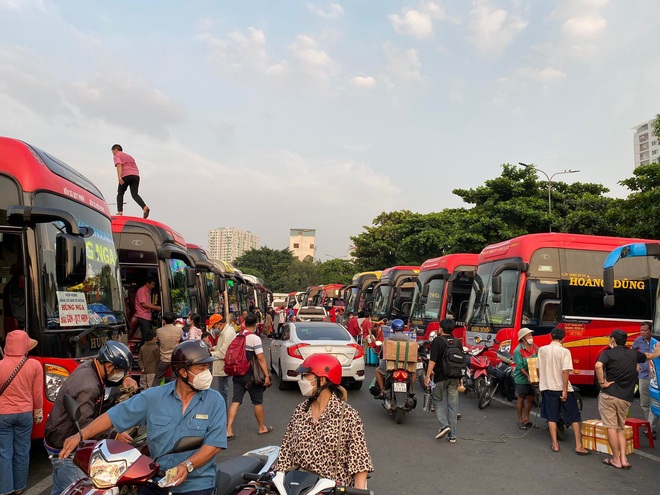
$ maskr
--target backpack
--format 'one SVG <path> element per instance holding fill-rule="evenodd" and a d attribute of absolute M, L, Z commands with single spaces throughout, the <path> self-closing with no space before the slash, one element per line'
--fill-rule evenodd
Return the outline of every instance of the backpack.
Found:
<path fill-rule="evenodd" d="M 463 375 L 463 371 L 465 368 L 465 355 L 461 344 L 459 340 L 455 338 L 449 338 L 442 336 L 446 344 L 441 363 L 442 371 L 445 378 L 461 378 Z"/>
<path fill-rule="evenodd" d="M 228 347 L 225 354 L 224 372 L 230 376 L 243 376 L 250 370 L 250 363 L 247 358 L 246 347 L 246 334 L 242 332 L 237 334 Z"/>

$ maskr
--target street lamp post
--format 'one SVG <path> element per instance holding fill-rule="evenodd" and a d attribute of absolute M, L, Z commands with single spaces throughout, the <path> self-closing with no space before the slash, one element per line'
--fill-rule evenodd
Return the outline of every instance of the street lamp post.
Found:
<path fill-rule="evenodd" d="M 562 171 L 549 175 L 544 171 L 540 169 L 533 165 L 529 165 L 521 162 L 519 162 L 519 165 L 526 168 L 530 168 L 536 171 L 541 173 L 545 176 L 547 180 L 548 192 L 548 212 L 550 220 L 549 231 L 552 232 L 551 207 L 551 188 L 552 180 L 555 176 L 563 174 L 567 174 L 578 173 L 580 170 L 574 170 L 570 169 Z"/>

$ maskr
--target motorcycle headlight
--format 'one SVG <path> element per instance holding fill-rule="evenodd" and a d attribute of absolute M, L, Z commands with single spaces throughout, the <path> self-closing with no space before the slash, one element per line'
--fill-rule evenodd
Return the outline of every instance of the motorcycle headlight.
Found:
<path fill-rule="evenodd" d="M 46 393 L 46 397 L 49 401 L 54 402 L 56 398 L 60 388 L 69 376 L 69 371 L 65 368 L 60 366 L 49 364 L 45 364 L 44 369 Z"/>
<path fill-rule="evenodd" d="M 128 462 L 124 459 L 118 459 L 109 461 L 104 450 L 105 442 L 100 442 L 94 450 L 90 460 L 89 471 L 89 476 L 93 483 L 98 488 L 109 488 L 116 485 L 118 481 L 128 468 Z"/>
<path fill-rule="evenodd" d="M 652 360 L 648 362 L 648 370 L 649 374 L 650 386 L 657 389 L 658 387 L 657 375 L 654 362 L 653 360 Z"/>

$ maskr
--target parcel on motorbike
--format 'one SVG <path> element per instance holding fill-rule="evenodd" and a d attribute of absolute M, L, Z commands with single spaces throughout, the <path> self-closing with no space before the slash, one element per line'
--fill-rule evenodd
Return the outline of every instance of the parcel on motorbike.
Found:
<path fill-rule="evenodd" d="M 66 439 L 59 458 L 68 456 L 78 445 L 80 441 L 91 437 L 112 426 L 121 431 L 137 425 L 146 425 L 150 456 L 158 458 L 161 468 L 165 470 L 176 468 L 176 474 L 172 475 L 168 491 L 175 493 L 194 492 L 198 495 L 210 495 L 214 490 L 216 478 L 215 462 L 211 462 L 222 448 L 226 448 L 226 408 L 221 396 L 216 390 L 209 390 L 212 380 L 210 365 L 216 358 L 211 356 L 207 346 L 201 340 L 189 340 L 177 345 L 172 354 L 172 366 L 177 379 L 165 385 L 149 389 L 115 406 L 75 434 Z M 198 450 L 168 454 L 181 437 L 203 437 L 203 444 Z M 157 487 L 149 488 L 154 493 L 159 493 Z"/>
<path fill-rule="evenodd" d="M 301 374 L 299 385 L 302 395 L 309 398 L 295 409 L 285 432 L 275 470 L 280 471 L 299 469 L 312 472 L 324 478 L 329 478 L 342 484 L 359 488 L 366 488 L 367 473 L 373 471 L 373 464 L 366 444 L 363 425 L 358 412 L 346 402 L 347 392 L 340 386 L 342 375 L 342 367 L 337 358 L 327 354 L 313 354 L 305 359 L 296 371 Z"/>

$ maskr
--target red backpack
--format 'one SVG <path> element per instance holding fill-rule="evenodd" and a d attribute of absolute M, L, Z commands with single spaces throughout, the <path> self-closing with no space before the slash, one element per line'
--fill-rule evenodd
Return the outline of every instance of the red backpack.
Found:
<path fill-rule="evenodd" d="M 247 358 L 246 349 L 246 334 L 242 332 L 237 334 L 228 347 L 225 356 L 224 372 L 230 376 L 243 376 L 250 370 L 250 363 Z"/>

